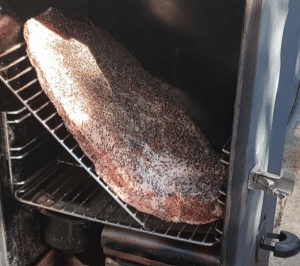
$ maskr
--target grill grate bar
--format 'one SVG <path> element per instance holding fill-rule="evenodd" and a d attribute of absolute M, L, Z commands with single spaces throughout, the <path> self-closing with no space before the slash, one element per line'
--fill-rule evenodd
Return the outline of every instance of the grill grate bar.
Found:
<path fill-rule="evenodd" d="M 184 224 L 180 231 L 178 233 L 177 238 L 179 238 L 185 228 L 186 228 L 187 224 Z"/>
<path fill-rule="evenodd" d="M 63 123 L 61 123 L 53 129 L 52 128 L 51 132 L 54 132 L 63 126 Z"/>
<path fill-rule="evenodd" d="M 46 175 L 52 170 L 56 171 L 55 170 L 55 166 L 56 168 L 58 164 L 54 163 L 52 163 L 45 166 L 45 167 L 37 171 L 38 172 L 31 177 L 27 179 L 26 180 L 24 185 L 19 191 L 21 198 L 17 199 L 21 201 L 23 198 L 23 192 L 24 194 L 27 190 L 32 188 L 42 179 L 46 180 L 47 178 L 48 177 L 43 175 Z M 24 197 L 26 196 L 28 195 L 24 195 Z"/>
<path fill-rule="evenodd" d="M 32 115 L 30 114 L 32 113 L 28 113 L 26 114 L 22 117 L 20 119 L 12 120 L 7 120 L 7 123 L 10 124 L 17 124 L 23 121 Z"/>
<path fill-rule="evenodd" d="M 197 230 L 199 226 L 200 225 L 197 225 L 192 234 L 190 238 L 189 237 L 190 242 L 194 237 Z"/>
<path fill-rule="evenodd" d="M 48 190 L 54 187 L 55 187 L 55 186 L 57 182 L 59 177 L 63 175 L 59 175 L 54 182 L 50 182 L 45 188 L 41 189 L 36 193 L 38 194 L 33 195 L 33 196 L 30 200 L 33 202 L 35 202 L 40 198 L 47 193 Z M 54 191 L 48 199 L 49 200 L 53 197 Z M 50 176 L 54 173 L 52 172 L 48 174 L 50 175 L 48 176 Z M 71 177 L 64 181 L 67 182 Z M 41 184 L 43 183 L 40 183 L 39 185 L 38 183 L 36 187 Z M 44 201 L 44 202 L 45 203 L 47 200 Z M 41 201 L 40 204 L 42 205 Z M 48 180 L 43 180 L 46 181 Z"/>
<path fill-rule="evenodd" d="M 43 144 L 45 143 L 46 139 L 43 140 L 37 144 L 28 151 L 22 154 L 23 155 L 15 156 L 10 156 L 10 159 L 22 159 L 35 150 Z"/>
<path fill-rule="evenodd" d="M 43 91 L 40 91 L 38 92 L 29 98 L 24 101 L 26 103 L 27 103 L 34 99 L 43 93 Z"/>
<path fill-rule="evenodd" d="M 71 135 L 70 133 L 68 134 L 61 140 L 59 141 L 62 142 L 63 142 L 68 139 Z"/>
<path fill-rule="evenodd" d="M 218 227 L 220 223 L 220 221 L 218 221 L 215 227 L 216 232 L 222 235 L 223 235 L 223 233 Z"/>
<path fill-rule="evenodd" d="M 82 168 L 82 165 L 80 165 L 76 163 L 66 161 L 59 159 L 57 159 L 57 162 L 64 164 L 66 164 L 78 167 Z"/>
<path fill-rule="evenodd" d="M 99 189 L 99 187 L 96 187 L 92 193 L 87 197 L 86 197 L 84 201 L 71 212 L 74 213 L 81 207 L 93 196 L 94 196 L 94 195 Z"/>
<path fill-rule="evenodd" d="M 4 71 L 12 67 L 25 60 L 25 59 L 29 56 L 25 55 L 16 60 L 11 63 L 7 66 L 0 68 L 0 72 Z"/>
<path fill-rule="evenodd" d="M 211 225 L 205 236 L 202 241 L 202 243 L 206 243 L 205 242 L 210 234 L 211 230 L 212 232 L 212 227 L 214 226 Z"/>
<path fill-rule="evenodd" d="M 35 184 L 33 184 L 26 193 L 22 195 L 20 199 L 22 200 L 23 199 L 33 190 L 38 186 L 44 181 L 48 178 L 47 177 L 57 171 L 56 170 L 55 168 L 51 168 L 45 173 L 44 174 L 45 176 Z M 26 188 L 22 188 L 23 191 Z"/>
<path fill-rule="evenodd" d="M 39 135 L 28 142 L 24 145 L 20 147 L 10 147 L 10 151 L 19 151 L 24 149 L 36 141 L 44 135 L 45 135 L 45 132 L 44 132 L 40 134 Z"/>
<path fill-rule="evenodd" d="M 110 207 L 108 206 L 114 202 L 112 200 L 108 202 L 94 218 L 96 221 L 98 217 L 104 212 L 107 207 Z"/>
<path fill-rule="evenodd" d="M 150 217 L 150 215 L 148 214 L 145 219 L 144 221 L 145 225 L 146 223 Z"/>
<path fill-rule="evenodd" d="M 106 219 L 107 222 L 120 208 L 120 205 L 117 205 L 115 209 Z"/>
<path fill-rule="evenodd" d="M 73 151 L 79 146 L 78 142 L 72 149 L 69 150 Z"/>
<path fill-rule="evenodd" d="M 13 92 L 18 93 L 24 90 L 38 81 L 39 80 L 35 79 L 31 81 L 25 85 Z"/>
<path fill-rule="evenodd" d="M 81 162 L 83 158 L 86 157 L 84 153 L 79 159 Z"/>
<path fill-rule="evenodd" d="M 35 115 L 36 114 L 44 108 L 50 104 L 50 101 L 47 102 L 38 108 L 39 109 L 34 110 Z"/>
<path fill-rule="evenodd" d="M 78 181 L 66 192 L 59 198 L 54 201 L 51 205 L 51 208 L 58 202 L 62 201 L 62 199 L 69 195 L 75 188 L 76 190 L 76 186 L 83 183 L 83 182 L 84 181 L 80 180 Z M 64 188 L 63 187 L 67 182 L 68 181 L 72 178 L 71 177 L 65 181 L 56 191 L 57 193 L 60 189 Z M 61 208 L 60 209 L 61 211 Z"/>
<path fill-rule="evenodd" d="M 27 73 L 33 69 L 32 65 L 31 67 L 29 67 L 24 70 L 15 76 L 7 80 L 8 83 L 18 78 Z"/>
<path fill-rule="evenodd" d="M 67 202 L 63 208 L 60 210 L 64 210 L 79 197 L 92 183 L 88 183 L 85 187 L 84 185 L 84 188 L 73 197 L 71 201 Z"/>
<path fill-rule="evenodd" d="M 152 233 L 154 234 L 158 228 L 159 226 L 162 222 L 161 219 L 153 230 Z"/>
<path fill-rule="evenodd" d="M 221 205 L 225 206 L 225 203 L 222 201 L 218 199 L 218 201 Z"/>
<path fill-rule="evenodd" d="M 128 216 L 128 215 L 126 212 L 122 217 L 117 223 L 117 225 L 120 225 L 122 221 L 123 221 L 126 216 Z"/>
<path fill-rule="evenodd" d="M 220 190 L 218 192 L 222 195 L 226 196 L 226 193 L 224 191 Z"/>
<path fill-rule="evenodd" d="M 45 123 L 46 123 L 56 115 L 59 113 L 55 112 L 50 115 L 44 120 L 42 121 Z"/>
<path fill-rule="evenodd" d="M 86 214 L 91 210 L 93 206 L 86 208 L 86 210 L 82 216 L 87 217 Z M 96 204 L 100 202 L 105 196 L 105 195 L 100 194 L 101 197 L 99 198 Z"/>
<path fill-rule="evenodd" d="M 0 58 L 1 58 L 15 51 L 24 45 L 25 45 L 25 42 L 23 42 L 18 44 L 17 44 L 10 48 L 4 52 L 0 54 Z"/>
<path fill-rule="evenodd" d="M 11 115 L 19 114 L 28 109 L 24 106 L 24 107 L 21 108 L 21 109 L 14 111 L 7 111 L 6 114 Z"/>
<path fill-rule="evenodd" d="M 172 227 L 174 223 L 172 222 L 170 226 L 168 228 L 164 234 L 165 235 L 167 235 Z"/>

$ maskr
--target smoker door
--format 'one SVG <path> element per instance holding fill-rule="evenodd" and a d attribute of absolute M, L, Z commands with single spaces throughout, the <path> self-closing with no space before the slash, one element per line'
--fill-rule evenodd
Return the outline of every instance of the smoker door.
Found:
<path fill-rule="evenodd" d="M 280 174 L 288 118 L 299 83 L 300 78 L 299 67 L 300 5 L 299 1 L 289 0 L 247 0 L 245 10 L 236 98 L 231 153 L 231 163 L 228 184 L 224 239 L 221 265 L 268 265 L 269 252 L 259 248 L 259 243 L 266 232 L 272 233 L 276 201 L 276 196 L 266 195 L 262 190 L 248 190 L 248 176 L 254 165 L 259 164 L 261 169 L 277 175 Z"/>

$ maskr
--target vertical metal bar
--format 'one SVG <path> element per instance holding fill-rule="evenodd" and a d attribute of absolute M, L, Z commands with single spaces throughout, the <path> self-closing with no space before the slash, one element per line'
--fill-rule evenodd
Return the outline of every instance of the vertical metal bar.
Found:
<path fill-rule="evenodd" d="M 202 243 L 206 243 L 205 242 L 207 239 L 212 229 L 213 225 L 211 225 L 203 240 L 202 239 Z"/>
<path fill-rule="evenodd" d="M 6 233 L 7 235 L 4 225 L 4 221 L 3 208 L 2 197 L 2 193 L 0 193 L 0 247 L 1 257 L 0 255 L 1 266 L 7 266 L 9 265 L 7 259 L 7 254 L 6 237 Z M 2 191 L 1 186 L 1 181 L 0 184 L 0 191 Z"/>
<path fill-rule="evenodd" d="M 152 231 L 153 234 L 158 228 L 162 221 L 163 220 L 159 220 L 159 221 L 157 225 Z"/>
<path fill-rule="evenodd" d="M 191 240 L 192 240 L 199 226 L 200 225 L 197 225 L 192 234 L 190 238 L 188 239 Z"/>
<path fill-rule="evenodd" d="M 143 223 L 144 223 L 145 225 L 148 220 L 150 216 L 149 214 L 148 214 L 145 219 Z"/>
<path fill-rule="evenodd" d="M 10 155 L 11 157 L 10 148 L 9 136 L 8 129 L 7 118 L 7 114 L 4 112 L 2 112 L 2 119 L 4 131 L 4 141 L 6 153 L 8 163 L 9 173 L 10 186 L 11 192 L 13 189 L 13 182 L 14 184 L 13 178 L 12 167 L 11 160 Z"/>
<path fill-rule="evenodd" d="M 187 224 L 184 224 L 184 225 L 179 232 L 177 236 L 177 238 L 179 238 L 185 228 Z"/>
<path fill-rule="evenodd" d="M 165 235 L 167 235 L 174 223 L 172 222 L 170 226 L 168 228 L 164 234 Z"/>

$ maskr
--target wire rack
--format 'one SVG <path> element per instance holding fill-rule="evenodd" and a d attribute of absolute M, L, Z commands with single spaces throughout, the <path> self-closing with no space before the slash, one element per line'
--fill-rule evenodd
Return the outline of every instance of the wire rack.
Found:
<path fill-rule="evenodd" d="M 53 162 L 49 164 L 28 179 L 28 181 L 15 192 L 15 197 L 21 202 L 65 214 L 70 215 L 87 220 L 120 227 L 177 240 L 205 246 L 212 246 L 220 242 L 222 237 L 222 220 L 205 225 L 199 226 L 184 224 L 167 223 L 153 216 L 138 213 L 144 217 L 137 217 L 145 222 L 147 230 L 142 227 L 122 208 L 115 201 L 101 186 L 97 186 L 97 184 L 82 167 L 78 167 L 78 165 L 72 165 L 72 161 L 66 161 L 63 163 Z"/>
<path fill-rule="evenodd" d="M 10 159 L 23 159 L 22 155 L 12 155 L 29 147 L 30 152 L 34 150 L 35 145 L 39 145 L 39 135 L 21 147 L 11 147 L 9 144 L 13 134 L 9 125 L 15 123 L 19 123 L 26 120 L 29 116 L 34 116 L 53 136 L 65 149 L 72 156 L 67 159 L 59 158 L 57 162 L 52 163 L 41 169 L 25 181 L 16 185 L 21 185 L 14 195 L 20 202 L 89 220 L 144 232 L 150 234 L 205 246 L 211 246 L 221 242 L 223 220 L 210 224 L 198 226 L 183 224 L 167 223 L 153 216 L 139 212 L 124 202 L 110 190 L 108 186 L 102 182 L 94 171 L 92 162 L 82 152 L 77 143 L 66 129 L 60 117 L 40 87 L 34 70 L 29 61 L 25 49 L 25 43 L 20 43 L 0 55 L 0 59 L 3 58 L 7 61 L 5 66 L 0 67 L 0 79 L 9 89 L 24 105 L 20 110 L 2 113 L 6 140 L 6 144 Z M 225 205 L 225 184 L 220 190 L 219 204 Z M 11 77 L 9 70 L 20 64 L 23 66 Z M 21 115 L 15 119 L 7 119 L 11 115 Z M 228 164 L 226 155 L 223 159 L 223 163 Z M 18 58 L 12 60 L 9 58 Z"/>
<path fill-rule="evenodd" d="M 53 136 L 69 153 L 108 193 L 133 219 L 143 227 L 145 227 L 145 223 L 139 217 L 143 216 L 138 211 L 122 201 L 118 196 L 114 194 L 106 184 L 95 173 L 93 164 L 82 151 L 77 143 L 72 136 L 66 129 L 62 121 L 54 107 L 40 87 L 34 70 L 31 65 L 25 50 L 25 43 L 23 42 L 12 47 L 0 55 L 0 59 L 3 58 L 8 60 L 7 65 L 0 67 L 0 79 L 10 90 L 24 105 L 29 111 Z M 13 75 L 14 76 L 9 76 L 9 69 L 16 70 L 16 66 L 20 67 L 19 73 L 15 74 L 15 70 Z M 19 78 L 29 79 L 24 86 L 19 83 Z M 13 61 L 9 60 L 13 57 Z"/>

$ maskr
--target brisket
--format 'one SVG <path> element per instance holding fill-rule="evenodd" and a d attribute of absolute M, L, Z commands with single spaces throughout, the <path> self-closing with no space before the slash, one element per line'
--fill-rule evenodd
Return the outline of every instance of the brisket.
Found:
<path fill-rule="evenodd" d="M 27 45 L 28 56 L 37 73 L 41 86 L 56 108 L 66 127 L 72 134 L 84 152 L 94 164 L 96 173 L 122 200 L 140 211 L 154 215 L 166 221 L 181 222 L 192 224 L 202 224 L 211 222 L 223 216 L 223 209 L 218 202 L 218 189 L 226 174 L 226 169 L 220 162 L 220 158 L 213 150 L 201 131 L 187 115 L 185 111 L 169 93 L 170 86 L 154 77 L 144 69 L 139 62 L 131 53 L 104 30 L 66 18 L 55 9 L 49 8 L 46 12 L 27 21 L 24 28 L 24 35 Z"/>

